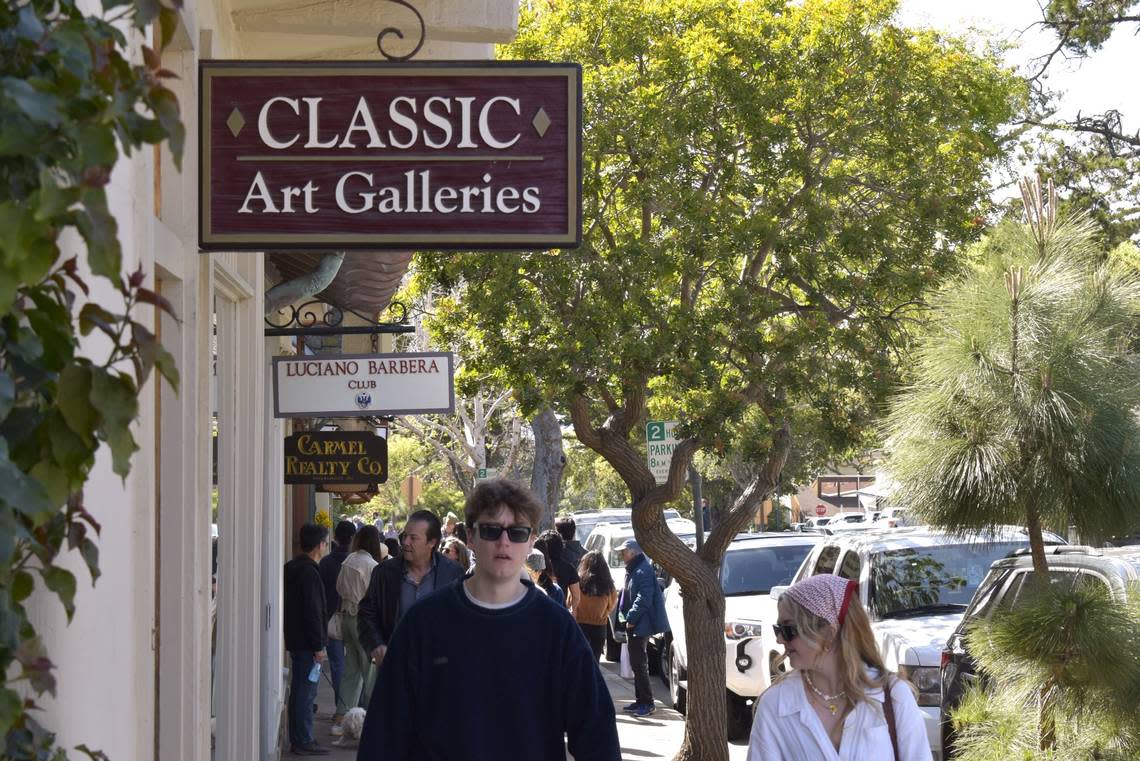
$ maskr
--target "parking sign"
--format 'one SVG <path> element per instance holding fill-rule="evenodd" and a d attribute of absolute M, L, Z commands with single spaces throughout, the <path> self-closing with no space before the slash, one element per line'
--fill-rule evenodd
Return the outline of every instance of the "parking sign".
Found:
<path fill-rule="evenodd" d="M 674 450 L 679 442 L 674 436 L 674 429 L 678 421 L 648 421 L 646 425 L 647 453 L 648 465 L 657 484 L 661 484 L 667 481 L 669 468 Z"/>

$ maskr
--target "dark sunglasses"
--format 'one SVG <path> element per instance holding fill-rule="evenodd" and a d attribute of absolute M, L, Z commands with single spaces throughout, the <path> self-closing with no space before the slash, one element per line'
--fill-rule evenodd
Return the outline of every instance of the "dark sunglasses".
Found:
<path fill-rule="evenodd" d="M 798 630 L 795 625 L 781 624 L 773 624 L 773 629 L 777 637 L 781 637 L 786 642 L 794 640 L 798 635 Z"/>
<path fill-rule="evenodd" d="M 505 530 L 511 543 L 523 543 L 527 541 L 531 534 L 532 528 L 528 526 L 513 526 L 507 527 L 491 524 L 476 524 L 475 528 L 477 529 L 479 537 L 485 541 L 497 542 Z"/>

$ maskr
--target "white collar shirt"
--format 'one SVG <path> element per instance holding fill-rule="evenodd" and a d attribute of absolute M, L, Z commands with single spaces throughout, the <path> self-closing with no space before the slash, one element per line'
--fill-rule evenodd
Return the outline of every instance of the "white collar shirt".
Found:
<path fill-rule="evenodd" d="M 793 672 L 760 695 L 749 743 L 747 761 L 893 761 L 894 757 L 888 727 L 882 708 L 883 689 L 868 690 L 867 695 L 872 702 L 860 701 L 844 720 L 839 750 L 835 748 L 807 697 L 800 673 Z M 922 714 L 909 685 L 897 678 L 891 681 L 898 745 L 898 761 L 933 761 Z"/>

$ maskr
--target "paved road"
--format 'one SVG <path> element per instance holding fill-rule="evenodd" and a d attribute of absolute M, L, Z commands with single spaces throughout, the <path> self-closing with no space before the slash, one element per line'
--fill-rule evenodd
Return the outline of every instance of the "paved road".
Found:
<path fill-rule="evenodd" d="M 603 660 L 601 668 L 614 701 L 623 760 L 628 761 L 659 759 L 671 759 L 680 746 L 683 737 L 684 717 L 666 706 L 668 699 L 667 689 L 659 676 L 650 677 L 658 710 L 651 716 L 643 718 L 629 717 L 620 709 L 634 700 L 633 681 L 620 678 L 617 665 Z M 317 701 L 319 710 L 314 722 L 314 736 L 317 742 L 331 749 L 330 755 L 322 757 L 334 761 L 356 761 L 356 747 L 339 747 L 331 744 L 334 739 L 330 734 L 332 709 L 334 705 L 332 689 L 327 679 L 322 677 Z M 746 744 L 729 744 L 729 761 L 746 761 Z M 281 759 L 298 759 L 303 757 L 293 755 L 286 750 Z"/>

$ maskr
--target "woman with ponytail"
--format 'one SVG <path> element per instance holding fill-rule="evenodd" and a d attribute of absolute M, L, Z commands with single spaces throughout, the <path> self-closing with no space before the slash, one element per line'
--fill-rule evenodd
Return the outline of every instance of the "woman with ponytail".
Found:
<path fill-rule="evenodd" d="M 792 669 L 759 697 L 751 736 L 747 761 L 931 761 L 932 755 L 912 686 L 886 669 L 876 647 L 867 612 L 859 598 L 857 582 L 826 574 L 809 577 L 788 588 L 779 600 L 776 636 Z"/>

